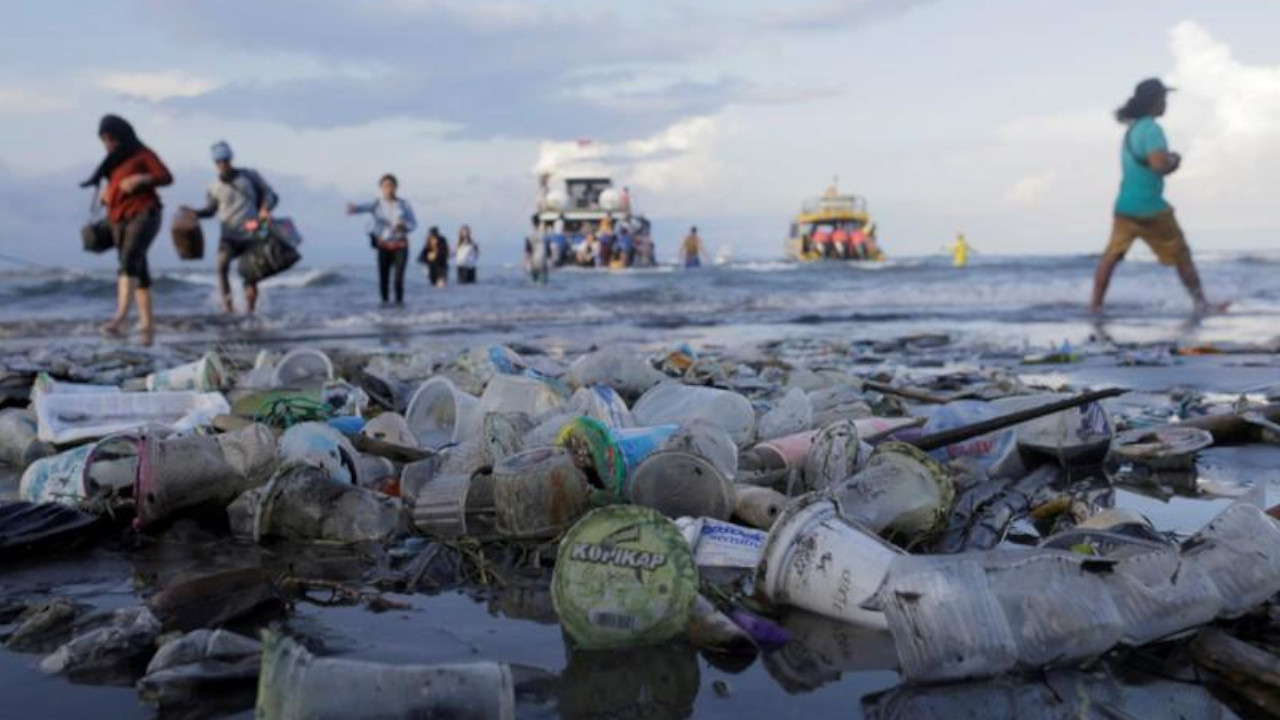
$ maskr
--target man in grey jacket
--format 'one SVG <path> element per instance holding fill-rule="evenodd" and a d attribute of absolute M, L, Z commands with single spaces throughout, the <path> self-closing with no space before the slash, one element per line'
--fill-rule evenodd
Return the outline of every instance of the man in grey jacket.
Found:
<path fill-rule="evenodd" d="M 211 152 L 218 176 L 209 185 L 205 207 L 196 210 L 183 206 L 180 210 L 191 211 L 204 220 L 216 215 L 220 222 L 221 230 L 217 262 L 219 284 L 224 312 L 233 313 L 234 309 L 229 280 L 229 270 L 231 262 L 252 247 L 255 241 L 254 230 L 259 222 L 267 222 L 278 201 L 276 194 L 256 170 L 233 167 L 233 151 L 224 140 L 212 145 Z M 245 284 L 245 296 L 248 312 L 253 314 L 258 298 L 256 284 Z"/>

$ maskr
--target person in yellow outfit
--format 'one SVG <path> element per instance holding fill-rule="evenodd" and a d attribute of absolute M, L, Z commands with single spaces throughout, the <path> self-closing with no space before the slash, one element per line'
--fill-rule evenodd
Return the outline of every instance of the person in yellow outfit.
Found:
<path fill-rule="evenodd" d="M 968 255 L 974 249 L 967 242 L 965 236 L 962 232 L 958 232 L 954 243 L 950 247 L 953 257 L 953 267 L 966 267 Z"/>

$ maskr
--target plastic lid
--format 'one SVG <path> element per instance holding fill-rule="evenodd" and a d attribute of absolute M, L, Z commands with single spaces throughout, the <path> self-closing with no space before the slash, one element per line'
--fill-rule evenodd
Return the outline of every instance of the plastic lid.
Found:
<path fill-rule="evenodd" d="M 595 510 L 578 521 L 561 541 L 552 583 L 553 602 L 564 628 L 581 648 L 600 648 L 657 644 L 685 632 L 693 603 L 698 594 L 698 576 L 690 549 L 676 525 L 652 509 L 618 505 Z"/>

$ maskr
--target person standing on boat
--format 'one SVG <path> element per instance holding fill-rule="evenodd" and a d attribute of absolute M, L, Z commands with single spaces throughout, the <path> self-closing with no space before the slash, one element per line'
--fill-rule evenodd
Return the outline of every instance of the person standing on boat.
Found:
<path fill-rule="evenodd" d="M 473 240 L 470 227 L 464 224 L 459 229 L 458 239 L 454 254 L 457 271 L 457 281 L 459 285 L 476 283 L 476 268 L 480 252 L 478 246 Z"/>
<path fill-rule="evenodd" d="M 449 248 L 447 240 L 439 231 L 437 227 L 433 226 L 429 230 L 423 249 L 419 257 L 419 262 L 427 266 L 428 276 L 430 284 L 438 289 L 446 287 L 448 274 Z"/>
<path fill-rule="evenodd" d="M 614 239 L 612 218 L 606 215 L 599 223 L 597 240 L 598 242 L 597 265 L 601 267 L 609 267 L 612 259 Z"/>
<path fill-rule="evenodd" d="M 278 203 L 278 196 L 256 170 L 236 167 L 232 163 L 234 155 L 228 143 L 220 141 L 211 146 L 211 154 L 217 175 L 208 187 L 205 206 L 197 210 L 182 205 L 179 211 L 192 212 L 197 218 L 206 219 L 217 216 L 220 223 L 220 237 L 217 258 L 218 283 L 224 313 L 235 313 L 229 277 L 230 263 L 254 246 L 255 238 L 247 226 L 252 221 L 269 222 L 271 212 Z M 246 283 L 244 289 L 247 313 L 251 314 L 255 311 L 258 298 L 257 284 Z"/>
<path fill-rule="evenodd" d="M 620 223 L 617 232 L 617 245 L 622 257 L 622 263 L 624 267 L 630 267 L 634 264 L 635 256 L 635 240 L 629 223 Z"/>
<path fill-rule="evenodd" d="M 1174 215 L 1174 209 L 1163 197 L 1164 177 L 1178 171 L 1182 156 L 1169 150 L 1165 134 L 1156 120 L 1166 112 L 1168 93 L 1172 90 L 1155 78 L 1139 82 L 1131 98 L 1115 112 L 1116 120 L 1128 126 L 1121 144 L 1122 179 L 1114 210 L 1111 237 L 1096 269 L 1091 309 L 1094 314 L 1101 314 L 1109 283 L 1116 267 L 1122 261 L 1135 240 L 1141 238 L 1152 250 L 1161 264 L 1174 266 L 1183 284 L 1193 300 L 1197 313 L 1225 309 L 1225 305 L 1213 306 L 1206 300 L 1198 273 L 1182 230 Z"/>
<path fill-rule="evenodd" d="M 410 233 L 418 226 L 412 209 L 408 202 L 398 197 L 398 182 L 396 176 L 387 173 L 380 180 L 381 197 L 377 200 L 362 204 L 347 204 L 347 214 L 370 213 L 374 219 L 369 231 L 370 244 L 377 252 L 380 296 L 384 306 L 389 304 L 389 286 L 394 275 L 395 304 L 403 305 L 405 275 L 408 259 Z"/>
<path fill-rule="evenodd" d="M 698 233 L 697 226 L 690 227 L 689 235 L 683 240 L 680 253 L 682 265 L 686 268 L 696 268 L 700 267 L 702 263 L 702 259 L 705 254 L 702 241 Z"/>
<path fill-rule="evenodd" d="M 105 115 L 100 122 L 97 133 L 106 151 L 105 157 L 82 187 L 97 187 L 104 179 L 108 183 L 101 196 L 118 256 L 117 306 L 114 315 L 100 327 L 104 333 L 117 334 L 126 319 L 132 302 L 136 302 L 138 313 L 138 330 L 144 344 L 151 344 L 153 329 L 153 310 L 147 253 L 160 228 L 162 205 L 156 188 L 170 185 L 173 181 L 172 174 L 158 156 L 140 141 L 133 127 L 124 119 L 115 115 Z"/>

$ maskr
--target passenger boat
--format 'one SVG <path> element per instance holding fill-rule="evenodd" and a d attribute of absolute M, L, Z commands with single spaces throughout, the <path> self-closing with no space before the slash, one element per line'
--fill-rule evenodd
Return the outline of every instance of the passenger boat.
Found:
<path fill-rule="evenodd" d="M 825 260 L 862 261 L 877 261 L 885 259 L 876 239 L 876 225 L 871 220 L 863 196 L 839 193 L 837 182 L 833 182 L 821 196 L 807 200 L 793 220 L 785 246 L 786 256 L 790 259 L 803 262 Z"/>

